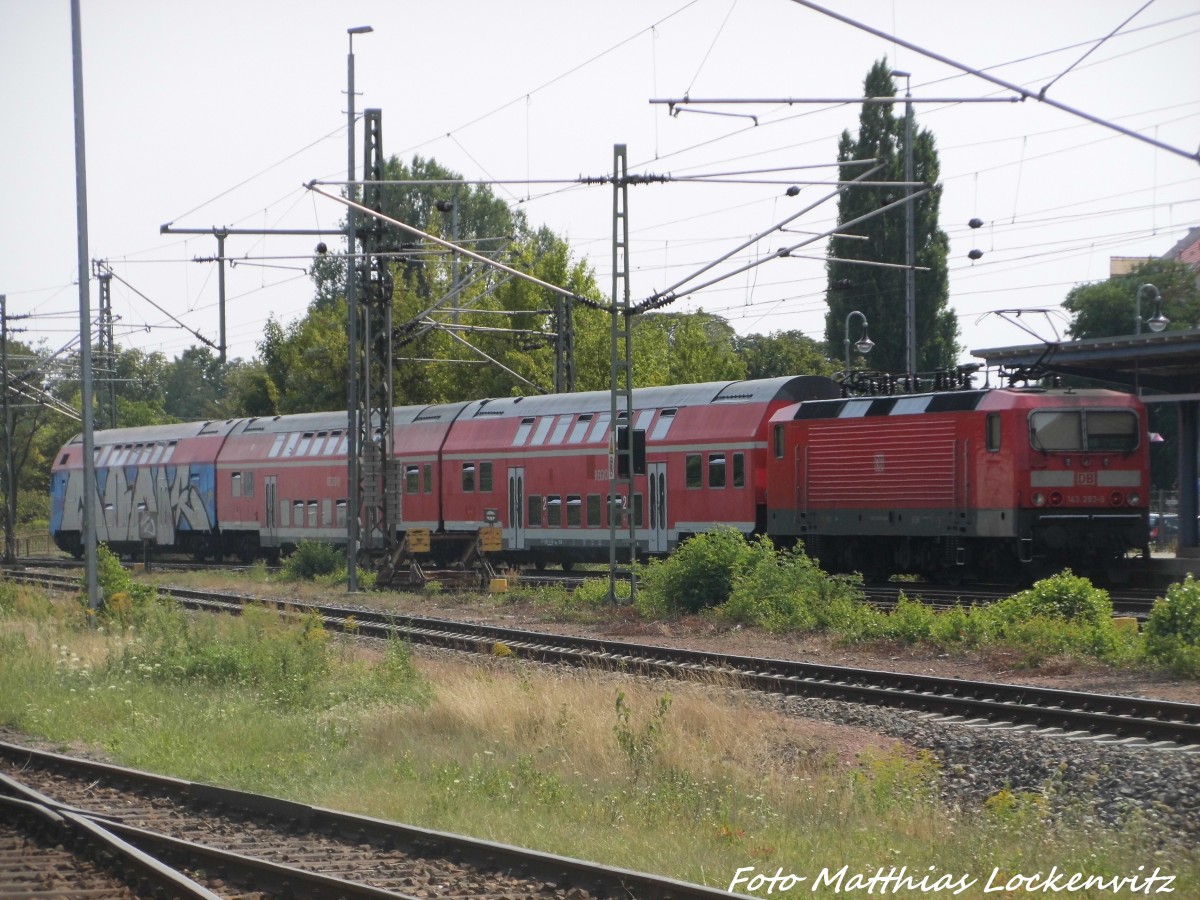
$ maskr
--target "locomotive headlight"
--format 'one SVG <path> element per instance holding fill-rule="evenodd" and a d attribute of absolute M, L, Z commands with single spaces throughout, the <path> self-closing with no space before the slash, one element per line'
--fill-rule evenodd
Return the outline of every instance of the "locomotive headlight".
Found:
<path fill-rule="evenodd" d="M 1046 501 L 1045 495 L 1041 492 L 1035 492 L 1033 496 L 1033 504 L 1037 507 L 1041 507 L 1045 505 Z"/>
<path fill-rule="evenodd" d="M 1140 492 L 1133 491 L 1128 494 L 1128 504 L 1132 506 L 1137 506 L 1141 504 Z"/>

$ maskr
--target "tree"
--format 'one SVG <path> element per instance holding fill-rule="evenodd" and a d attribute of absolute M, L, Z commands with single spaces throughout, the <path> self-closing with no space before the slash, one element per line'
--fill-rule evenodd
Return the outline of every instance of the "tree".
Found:
<path fill-rule="evenodd" d="M 1197 287 L 1196 272 L 1188 265 L 1177 260 L 1155 259 L 1137 266 L 1126 275 L 1075 286 L 1068 294 L 1062 305 L 1073 316 L 1067 334 L 1076 339 L 1098 338 L 1132 334 L 1136 332 L 1136 299 L 1140 286 L 1151 283 L 1162 293 L 1162 313 L 1170 320 L 1166 330 L 1183 330 L 1195 327 L 1200 320 L 1200 291 Z M 1146 295 L 1141 306 L 1141 316 L 1147 320 L 1154 314 L 1153 305 Z M 1149 332 L 1144 324 L 1141 331 Z"/>
<path fill-rule="evenodd" d="M 221 402 L 225 394 L 225 366 L 209 347 L 194 346 L 187 349 L 168 366 L 164 382 L 165 410 L 171 416 L 181 421 L 193 421 L 219 417 L 221 413 Z"/>
<path fill-rule="evenodd" d="M 825 355 L 823 346 L 800 331 L 777 331 L 768 335 L 752 334 L 734 339 L 734 349 L 745 365 L 747 378 L 755 379 L 810 374 L 831 376 L 841 370 L 841 365 L 831 360 Z"/>
<path fill-rule="evenodd" d="M 828 312 L 826 318 L 825 337 L 829 358 L 841 359 L 846 317 L 856 309 L 867 316 L 873 333 L 889 337 L 878 342 L 870 358 L 870 368 L 895 373 L 906 372 L 905 275 L 903 269 L 857 264 L 843 260 L 904 264 L 906 220 L 903 204 L 884 213 L 850 228 L 851 233 L 869 238 L 865 241 L 831 239 L 828 250 L 827 273 Z M 939 163 L 933 134 L 914 126 L 913 153 L 914 180 L 933 186 L 932 190 L 914 202 L 915 265 L 929 269 L 915 272 L 917 372 L 955 367 L 959 353 L 957 317 L 948 307 L 947 237 L 938 226 L 941 187 L 937 186 Z M 863 104 L 857 140 L 847 130 L 840 136 L 839 162 L 878 159 L 884 167 L 868 181 L 904 181 L 904 119 L 888 104 Z M 838 218 L 841 225 L 903 198 L 905 189 L 885 184 L 867 187 L 849 187 L 840 195 Z M 885 58 L 874 65 L 865 79 L 864 92 L 867 97 L 894 97 L 897 91 Z M 839 178 L 845 182 L 863 174 L 863 165 L 841 165 Z"/>

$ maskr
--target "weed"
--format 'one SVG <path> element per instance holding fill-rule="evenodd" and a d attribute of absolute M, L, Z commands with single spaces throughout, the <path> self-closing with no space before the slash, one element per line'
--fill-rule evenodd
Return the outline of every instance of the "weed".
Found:
<path fill-rule="evenodd" d="M 617 721 L 613 728 L 618 746 L 623 753 L 633 781 L 638 781 L 660 751 L 664 730 L 664 723 L 671 704 L 671 694 L 665 694 L 658 698 L 655 711 L 639 728 L 632 724 L 631 708 L 623 691 L 617 690 L 615 705 Z"/>

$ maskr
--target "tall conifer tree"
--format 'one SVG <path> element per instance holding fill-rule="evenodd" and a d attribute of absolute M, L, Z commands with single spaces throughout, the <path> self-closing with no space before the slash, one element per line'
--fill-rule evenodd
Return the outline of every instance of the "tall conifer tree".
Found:
<path fill-rule="evenodd" d="M 832 238 L 828 246 L 826 340 L 831 359 L 843 359 L 847 315 L 857 309 L 867 317 L 875 347 L 868 358 L 852 353 L 852 367 L 895 373 L 906 372 L 905 270 L 853 264 L 839 260 L 851 259 L 898 264 L 905 263 L 905 212 L 902 204 L 887 212 L 846 230 L 850 234 L 866 236 L 868 241 Z M 914 241 L 916 266 L 929 268 L 915 274 L 917 369 L 918 373 L 955 366 L 959 353 L 957 316 L 948 308 L 947 237 L 938 224 L 941 187 L 936 186 L 940 170 L 933 134 L 913 126 L 914 181 L 935 185 L 934 190 L 914 201 Z M 863 104 L 857 139 L 844 130 L 839 141 L 838 162 L 877 159 L 885 167 L 868 180 L 900 182 L 904 180 L 904 102 L 894 104 Z M 847 188 L 840 197 L 838 223 L 845 223 L 904 197 L 905 188 L 887 185 Z M 895 97 L 897 90 L 885 58 L 874 65 L 864 82 L 865 97 Z M 847 181 L 863 173 L 863 165 L 840 165 L 840 180 Z M 851 343 L 860 337 L 858 321 L 852 324 Z"/>

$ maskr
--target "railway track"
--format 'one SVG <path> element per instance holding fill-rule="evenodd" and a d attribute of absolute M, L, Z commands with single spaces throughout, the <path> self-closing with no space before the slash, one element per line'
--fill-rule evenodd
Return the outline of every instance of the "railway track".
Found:
<path fill-rule="evenodd" d="M 94 854 L 107 856 L 117 870 L 136 868 L 137 893 L 120 893 L 120 882 L 102 886 L 115 892 L 79 896 L 216 898 L 276 896 L 318 898 L 486 897 L 495 900 L 523 900 L 542 897 L 596 900 L 636 897 L 648 900 L 703 900 L 731 896 L 724 891 L 669 879 L 249 793 L 206 785 L 0 742 L 0 803 L 5 808 L 26 810 L 31 816 L 71 823 L 70 829 L 87 835 Z"/>
<path fill-rule="evenodd" d="M 719 680 L 753 690 L 842 700 L 874 705 L 922 710 L 977 725 L 1011 725 L 1056 730 L 1073 738 L 1135 740 L 1200 750 L 1200 705 L 1160 700 L 835 666 L 789 660 L 748 657 L 591 638 L 573 637 L 497 626 L 387 613 L 377 609 L 297 602 L 280 602 L 182 589 L 162 589 L 189 608 L 236 613 L 248 603 L 273 603 L 281 609 L 321 616 L 328 627 L 370 637 L 396 639 L 462 651 L 516 656 L 550 664 L 584 666 L 658 677 Z M 75 583 L 61 576 L 25 574 L 26 578 L 59 585 Z"/>

